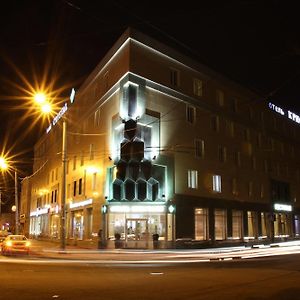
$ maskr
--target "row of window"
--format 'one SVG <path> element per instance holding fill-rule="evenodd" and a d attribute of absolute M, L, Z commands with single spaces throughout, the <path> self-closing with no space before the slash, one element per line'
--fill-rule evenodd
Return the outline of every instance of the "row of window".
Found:
<path fill-rule="evenodd" d="M 202 97 L 204 95 L 203 90 L 204 92 L 203 80 L 197 78 L 193 78 L 193 94 L 198 97 Z M 174 68 L 170 68 L 170 82 L 172 86 L 176 87 L 180 87 L 180 71 Z M 278 130 L 281 128 L 283 133 L 287 132 L 286 124 L 283 120 L 279 120 L 277 116 L 273 116 L 272 120 L 271 125 L 274 130 Z M 215 97 L 216 103 L 219 107 L 225 107 L 225 98 L 224 91 L 220 90 L 221 89 L 216 89 Z M 196 117 L 196 111 L 194 107 L 188 105 L 187 112 L 187 121 L 194 124 Z M 232 112 L 237 113 L 239 112 L 239 101 L 234 97 L 230 103 L 230 107 Z M 247 108 L 249 120 L 254 121 L 254 112 L 253 108 L 245 104 Z M 263 125 L 265 123 L 265 119 L 264 112 L 260 112 L 260 116 L 259 118 Z M 296 132 L 294 127 L 291 131 L 293 136 L 295 138 Z M 243 113 L 245 110 L 243 107 Z M 282 126 L 279 126 L 280 123 Z"/>
<path fill-rule="evenodd" d="M 188 170 L 188 175 L 187 184 L 188 188 L 193 189 L 198 189 L 199 185 L 198 184 L 198 171 L 196 170 Z M 212 175 L 212 191 L 217 193 L 221 193 L 222 191 L 222 177 L 219 175 Z M 232 181 L 232 194 L 236 196 L 239 194 L 238 182 L 237 178 L 233 178 Z M 253 196 L 254 184 L 251 180 L 249 183 L 248 181 L 248 196 L 251 197 Z M 265 190 L 264 189 L 264 185 L 260 183 L 260 197 L 263 198 Z"/>
<path fill-rule="evenodd" d="M 230 218 L 231 218 L 231 230 L 229 231 L 227 219 L 228 217 L 227 210 L 223 209 L 214 209 L 214 240 L 237 239 L 254 239 L 259 237 L 263 238 L 272 237 L 286 237 L 295 234 L 297 237 L 300 233 L 300 221 L 299 216 L 295 216 L 294 223 L 295 221 L 295 232 L 293 232 L 292 225 L 292 217 L 286 214 L 280 213 L 276 213 L 271 221 L 270 214 L 262 212 L 260 213 L 252 211 L 247 211 L 246 220 L 244 220 L 245 215 L 239 210 L 232 210 Z M 196 208 L 194 212 L 195 222 L 195 240 L 209 240 L 209 216 L 207 208 Z M 245 237 L 244 226 L 246 224 L 247 234 Z M 258 222 L 258 218 L 260 218 L 260 222 Z"/>
<path fill-rule="evenodd" d="M 295 150 L 292 145 L 286 146 L 283 142 L 277 141 L 276 142 L 273 138 L 267 137 L 265 146 L 267 151 L 276 151 L 276 148 L 284 156 L 288 150 L 289 154 L 293 157 L 295 156 Z M 236 133 L 236 126 L 234 122 L 226 120 L 225 123 L 225 130 L 231 138 L 235 137 Z M 195 113 L 196 109 L 188 104 L 186 111 L 186 119 L 189 123 L 194 124 L 195 120 Z M 220 120 L 219 116 L 213 115 L 211 117 L 211 128 L 213 131 L 220 132 Z M 244 128 L 243 137 L 244 135 L 244 141 L 249 142 L 253 142 L 251 136 L 251 132 L 249 128 Z M 257 133 L 256 136 L 255 143 L 258 148 L 263 148 L 263 137 L 261 133 Z"/>

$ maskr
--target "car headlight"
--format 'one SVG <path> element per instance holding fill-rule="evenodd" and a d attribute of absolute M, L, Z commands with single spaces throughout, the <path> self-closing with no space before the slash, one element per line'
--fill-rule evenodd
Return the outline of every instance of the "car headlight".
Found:
<path fill-rule="evenodd" d="M 7 247 L 11 247 L 13 245 L 12 241 L 7 241 L 6 244 Z"/>
<path fill-rule="evenodd" d="M 26 241 L 25 246 L 28 247 L 32 244 L 28 241 Z"/>

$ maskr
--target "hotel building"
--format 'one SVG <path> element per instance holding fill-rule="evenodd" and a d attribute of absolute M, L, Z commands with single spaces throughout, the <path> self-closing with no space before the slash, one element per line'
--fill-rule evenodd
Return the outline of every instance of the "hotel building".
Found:
<path fill-rule="evenodd" d="M 300 233 L 300 182 L 299 135 L 300 117 L 294 113 L 267 101 L 255 93 L 228 79 L 175 50 L 133 29 L 128 29 L 118 40 L 111 49 L 72 97 L 72 101 L 67 100 L 60 112 L 34 147 L 34 169 L 30 181 L 31 194 L 21 197 L 30 203 L 30 212 L 22 222 L 30 222 L 30 236 L 52 239 L 60 239 L 62 175 L 62 118 L 67 123 L 66 234 L 68 241 L 96 241 L 101 229 L 101 238 L 109 247 L 114 239 L 120 237 L 123 247 L 152 247 L 152 234 L 158 234 L 161 247 L 201 246 L 219 244 L 297 238 Z"/>

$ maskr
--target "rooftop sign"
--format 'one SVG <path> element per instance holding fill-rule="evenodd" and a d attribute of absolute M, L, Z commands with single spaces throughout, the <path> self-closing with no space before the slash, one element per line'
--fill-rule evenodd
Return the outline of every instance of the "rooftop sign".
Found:
<path fill-rule="evenodd" d="M 282 108 L 270 102 L 269 103 L 269 108 L 279 114 L 283 116 L 285 116 L 291 120 L 299 124 L 300 124 L 300 116 L 294 113 L 289 110 L 285 110 Z"/>

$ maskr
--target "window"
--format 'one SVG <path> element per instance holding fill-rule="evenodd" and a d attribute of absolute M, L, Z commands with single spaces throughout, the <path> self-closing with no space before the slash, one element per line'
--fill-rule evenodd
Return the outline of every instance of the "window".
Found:
<path fill-rule="evenodd" d="M 242 216 L 242 211 L 233 210 L 232 213 L 232 238 L 234 239 L 238 239 L 242 238 L 242 228 L 243 224 L 242 220 L 243 214 Z"/>
<path fill-rule="evenodd" d="M 233 129 L 235 129 L 234 126 L 234 122 L 230 121 L 227 120 L 226 123 L 226 130 L 227 134 L 231 137 L 234 137 L 235 130 Z"/>
<path fill-rule="evenodd" d="M 262 145 L 262 137 L 261 133 L 258 133 L 257 136 L 257 145 L 260 149 Z"/>
<path fill-rule="evenodd" d="M 252 197 L 253 195 L 253 183 L 254 182 L 250 181 L 248 187 L 248 193 L 249 197 Z"/>
<path fill-rule="evenodd" d="M 213 191 L 216 192 L 221 193 L 221 176 L 219 175 L 213 175 Z"/>
<path fill-rule="evenodd" d="M 77 186 L 76 188 L 77 183 L 75 180 L 73 183 L 73 195 L 75 198 L 76 194 Z"/>
<path fill-rule="evenodd" d="M 80 156 L 80 165 L 83 166 L 84 164 L 84 152 L 82 149 Z"/>
<path fill-rule="evenodd" d="M 234 154 L 234 159 L 235 163 L 237 166 L 241 166 L 241 152 L 239 151 L 235 151 Z"/>
<path fill-rule="evenodd" d="M 203 94 L 203 84 L 202 80 L 194 78 L 193 83 L 193 91 L 194 95 L 201 97 Z"/>
<path fill-rule="evenodd" d="M 76 170 L 76 162 L 77 158 L 75 155 L 73 158 L 73 170 Z"/>
<path fill-rule="evenodd" d="M 222 209 L 215 209 L 214 213 L 215 221 L 215 227 L 214 225 L 215 231 L 215 239 L 218 240 L 224 240 L 226 239 L 227 225 L 226 215 L 226 211 Z"/>
<path fill-rule="evenodd" d="M 71 186 L 69 183 L 67 186 L 67 198 L 70 198 L 70 191 L 71 193 L 70 189 L 71 191 Z"/>
<path fill-rule="evenodd" d="M 92 180 L 92 190 L 95 191 L 96 189 L 97 177 L 97 173 L 93 173 L 92 177 L 93 175 Z"/>
<path fill-rule="evenodd" d="M 220 146 L 218 148 L 218 157 L 220 162 L 226 162 L 227 154 L 227 152 L 226 147 Z"/>
<path fill-rule="evenodd" d="M 82 178 L 79 179 L 78 190 L 78 194 L 81 195 L 82 193 Z"/>
<path fill-rule="evenodd" d="M 247 215 L 248 221 L 247 219 L 248 231 L 248 237 L 251 238 L 255 238 L 257 235 L 257 213 L 253 211 L 247 211 Z"/>
<path fill-rule="evenodd" d="M 225 106 L 224 105 L 224 92 L 221 90 L 216 90 L 216 96 L 217 104 L 221 107 Z"/>
<path fill-rule="evenodd" d="M 195 211 L 195 239 L 198 240 L 207 240 L 208 238 L 208 210 L 205 208 L 196 208 Z"/>
<path fill-rule="evenodd" d="M 94 116 L 94 127 L 99 127 L 100 125 L 100 109 L 99 109 L 95 111 Z"/>
<path fill-rule="evenodd" d="M 170 72 L 170 81 L 171 85 L 176 86 L 174 87 L 179 86 L 179 71 L 175 69 L 171 69 Z"/>
<path fill-rule="evenodd" d="M 198 187 L 198 171 L 194 170 L 188 170 L 188 188 L 197 189 Z"/>
<path fill-rule="evenodd" d="M 51 191 L 51 203 L 55 202 L 54 201 L 54 191 Z"/>
<path fill-rule="evenodd" d="M 233 178 L 232 183 L 232 194 L 236 196 L 238 195 L 238 194 L 237 179 L 235 178 Z"/>
<path fill-rule="evenodd" d="M 250 130 L 248 129 L 244 129 L 244 137 L 245 141 L 249 142 L 250 140 Z"/>
<path fill-rule="evenodd" d="M 57 192 L 59 191 L 55 190 L 54 193 L 54 203 L 58 202 L 57 201 Z"/>
<path fill-rule="evenodd" d="M 237 99 L 233 99 L 232 102 L 232 111 L 235 113 L 239 112 L 238 111 L 238 100 Z"/>
<path fill-rule="evenodd" d="M 188 105 L 186 107 L 186 119 L 189 123 L 193 124 L 195 123 L 196 111 L 195 107 Z"/>
<path fill-rule="evenodd" d="M 52 170 L 51 175 L 51 182 L 54 182 L 54 170 Z"/>
<path fill-rule="evenodd" d="M 252 166 L 253 170 L 256 170 L 257 166 L 257 164 L 256 157 L 252 157 Z"/>
<path fill-rule="evenodd" d="M 204 140 L 200 139 L 195 139 L 195 156 L 198 158 L 203 158 L 204 156 Z"/>
<path fill-rule="evenodd" d="M 260 197 L 263 198 L 264 198 L 264 186 L 262 183 L 260 186 Z"/>
<path fill-rule="evenodd" d="M 218 132 L 219 130 L 219 117 L 214 115 L 211 117 L 211 126 L 212 130 Z"/>
<path fill-rule="evenodd" d="M 94 144 L 90 144 L 90 160 L 93 160 L 94 158 L 94 152 L 95 152 L 94 148 Z"/>

